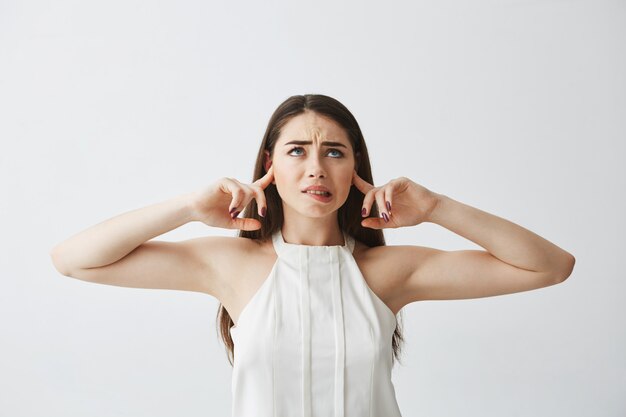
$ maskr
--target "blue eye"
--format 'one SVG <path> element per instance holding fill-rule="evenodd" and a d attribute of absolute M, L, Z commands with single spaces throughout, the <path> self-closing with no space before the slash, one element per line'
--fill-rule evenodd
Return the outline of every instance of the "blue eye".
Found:
<path fill-rule="evenodd" d="M 338 156 L 334 157 L 335 158 L 340 158 L 344 156 L 343 152 L 340 151 L 336 149 L 330 149 L 327 151 L 332 152 L 330 151 L 338 153 Z M 294 147 L 287 153 L 290 154 L 296 150 L 303 150 L 303 148 L 301 147 Z M 297 154 L 296 156 L 298 156 Z"/>
<path fill-rule="evenodd" d="M 292 154 L 290 153 L 296 150 L 301 150 L 304 148 L 300 147 L 295 147 L 291 149 L 288 153 L 288 154 Z"/>

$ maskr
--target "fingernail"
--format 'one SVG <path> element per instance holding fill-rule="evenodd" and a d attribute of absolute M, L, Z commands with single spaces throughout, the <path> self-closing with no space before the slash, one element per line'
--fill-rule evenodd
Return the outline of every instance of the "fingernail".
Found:
<path fill-rule="evenodd" d="M 386 201 L 386 206 L 388 211 L 390 212 L 391 210 L 391 206 L 389 201 Z"/>
<path fill-rule="evenodd" d="M 385 222 L 388 222 L 389 220 L 389 219 L 386 213 L 383 212 L 382 215 L 384 219 Z"/>
<path fill-rule="evenodd" d="M 234 207 L 229 211 L 229 214 L 233 215 L 232 214 L 237 208 L 238 207 Z"/>
<path fill-rule="evenodd" d="M 361 215 L 362 213 L 362 217 L 366 216 L 366 212 L 367 212 L 365 207 L 363 207 L 362 210 Z"/>
<path fill-rule="evenodd" d="M 241 211 L 238 211 L 234 212 L 231 216 L 233 219 L 237 217 L 237 216 L 240 212 Z"/>
<path fill-rule="evenodd" d="M 265 217 L 266 211 L 266 207 L 262 207 L 261 212 L 261 216 L 264 217 Z"/>

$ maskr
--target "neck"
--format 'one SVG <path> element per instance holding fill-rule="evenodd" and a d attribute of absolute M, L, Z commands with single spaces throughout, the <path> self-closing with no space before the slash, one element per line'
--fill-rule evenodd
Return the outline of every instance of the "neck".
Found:
<path fill-rule="evenodd" d="M 309 221 L 295 222 L 284 221 L 281 232 L 285 243 L 318 246 L 326 246 L 345 245 L 344 236 L 336 220 L 333 222 L 323 222 L 318 219 L 309 218 Z"/>

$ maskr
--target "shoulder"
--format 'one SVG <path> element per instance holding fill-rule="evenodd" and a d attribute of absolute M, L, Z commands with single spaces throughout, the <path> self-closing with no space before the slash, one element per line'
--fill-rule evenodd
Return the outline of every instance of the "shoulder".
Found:
<path fill-rule="evenodd" d="M 206 276 L 217 282 L 219 286 L 218 297 L 220 301 L 231 296 L 232 293 L 237 291 L 239 287 L 239 278 L 256 265 L 262 264 L 271 257 L 271 252 L 268 248 L 266 241 L 236 236 L 207 236 L 194 239 L 192 251 L 201 258 L 206 270 Z"/>
<path fill-rule="evenodd" d="M 418 260 L 422 260 L 432 252 L 432 248 L 422 246 L 406 245 L 387 245 L 370 247 L 361 242 L 356 239 L 354 251 L 354 257 L 362 262 L 377 263 L 386 267 L 392 267 L 396 269 L 399 267 L 409 267 L 414 264 Z"/>
<path fill-rule="evenodd" d="M 407 256 L 414 256 L 416 255 L 415 251 L 406 246 L 399 246 L 387 245 L 370 247 L 359 241 L 356 241 L 353 254 L 355 259 L 360 263 L 370 266 L 396 272 L 405 265 Z"/>
<path fill-rule="evenodd" d="M 236 254 L 240 252 L 253 251 L 261 249 L 262 241 L 255 239 L 247 238 L 236 236 L 205 236 L 194 239 L 195 245 L 195 249 L 203 251 L 212 250 L 228 252 L 232 252 Z"/>
<path fill-rule="evenodd" d="M 203 236 L 189 241 L 194 244 L 189 248 L 204 258 L 209 264 L 214 263 L 215 260 L 224 256 L 236 256 L 241 252 L 252 247 L 250 240 L 252 239 L 247 239 L 234 236 Z"/>
<path fill-rule="evenodd" d="M 356 240 L 353 255 L 368 284 L 390 307 L 395 313 L 411 301 L 406 296 L 410 278 L 418 266 L 424 264 L 426 260 L 433 252 L 432 248 L 422 246 L 404 245 L 389 245 L 370 247 Z"/>
<path fill-rule="evenodd" d="M 195 245 L 194 249 L 204 257 L 208 263 L 217 266 L 230 264 L 234 264 L 228 261 L 239 261 L 234 263 L 239 263 L 251 257 L 262 256 L 271 254 L 271 243 L 266 240 L 254 239 L 236 236 L 211 236 L 209 237 L 203 237 L 195 239 Z"/>

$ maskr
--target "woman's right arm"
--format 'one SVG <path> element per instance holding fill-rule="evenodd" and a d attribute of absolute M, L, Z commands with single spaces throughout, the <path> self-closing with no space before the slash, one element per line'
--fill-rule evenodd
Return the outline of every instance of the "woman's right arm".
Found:
<path fill-rule="evenodd" d="M 184 194 L 161 202 L 127 212 L 104 221 L 76 234 L 54 247 L 51 252 L 55 267 L 62 273 L 69 273 L 74 270 L 101 267 L 118 261 L 144 242 L 177 228 L 191 221 L 190 194 Z"/>
<path fill-rule="evenodd" d="M 233 283 L 220 275 L 220 266 L 226 264 L 243 250 L 243 239 L 235 237 L 202 237 L 179 242 L 155 241 L 151 239 L 193 221 L 201 221 L 210 226 L 233 229 L 256 230 L 262 226 L 258 220 L 250 218 L 238 218 L 237 214 L 252 200 L 256 198 L 260 214 L 266 209 L 264 190 L 273 178 L 273 168 L 266 175 L 250 185 L 243 184 L 232 178 L 223 178 L 197 192 L 183 194 L 159 203 L 127 212 L 97 224 L 71 237 L 54 247 L 50 253 L 55 268 L 63 275 L 87 281 L 110 285 L 140 288 L 171 289 L 202 292 L 210 294 L 221 300 L 227 291 L 232 291 Z"/>
<path fill-rule="evenodd" d="M 220 289 L 206 253 L 207 246 L 217 246 L 221 240 L 234 239 L 226 237 L 212 237 L 192 239 L 180 242 L 149 241 L 155 237 L 195 220 L 193 212 L 193 201 L 194 193 L 189 193 L 121 214 L 90 227 L 72 236 L 54 247 L 50 253 L 55 268 L 63 275 L 95 283 L 138 288 L 172 289 L 203 292 L 218 296 Z"/>

